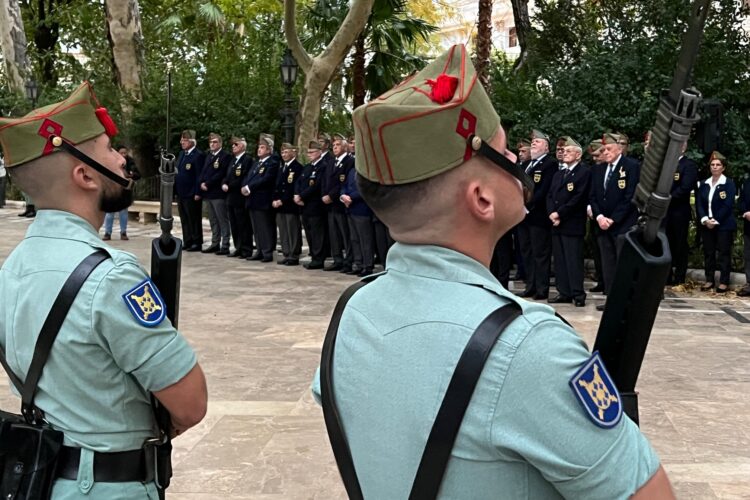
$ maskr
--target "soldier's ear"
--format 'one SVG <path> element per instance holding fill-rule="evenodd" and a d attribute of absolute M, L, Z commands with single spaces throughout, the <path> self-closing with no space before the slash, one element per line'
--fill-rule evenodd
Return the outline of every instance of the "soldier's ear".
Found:
<path fill-rule="evenodd" d="M 94 170 L 83 163 L 78 162 L 71 168 L 71 180 L 75 186 L 83 190 L 90 191 L 94 191 L 98 190 L 101 183 L 97 178 L 98 177 Z"/>

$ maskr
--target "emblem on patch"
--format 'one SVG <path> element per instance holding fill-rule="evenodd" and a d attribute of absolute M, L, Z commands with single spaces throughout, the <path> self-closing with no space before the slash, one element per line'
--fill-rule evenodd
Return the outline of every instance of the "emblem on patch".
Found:
<path fill-rule="evenodd" d="M 622 179 L 620 180 L 618 180 L 618 188 L 620 189 L 624 189 L 626 186 L 626 180 Z"/>
<path fill-rule="evenodd" d="M 534 183 L 539 183 L 541 180 L 541 173 L 535 173 L 533 179 Z"/>
<path fill-rule="evenodd" d="M 725 200 L 727 196 L 725 191 L 720 191 L 719 194 L 720 199 Z"/>
<path fill-rule="evenodd" d="M 341 174 L 339 177 L 339 181 L 342 183 L 345 182 L 345 174 Z"/>
<path fill-rule="evenodd" d="M 219 167 L 219 161 L 217 160 L 215 160 L 214 164 L 213 162 L 213 167 L 214 169 L 218 169 Z"/>
<path fill-rule="evenodd" d="M 567 184 L 567 189 L 570 193 L 571 192 L 574 190 L 574 183 L 571 182 Z"/>
<path fill-rule="evenodd" d="M 236 170 L 235 168 L 235 176 L 238 177 L 241 175 L 241 168 L 237 168 Z"/>
<path fill-rule="evenodd" d="M 264 173 L 265 169 L 265 167 L 261 167 L 259 170 L 258 174 L 261 175 Z"/>
<path fill-rule="evenodd" d="M 294 172 L 290 172 L 288 177 L 287 178 L 287 182 L 291 184 L 292 183 L 293 183 L 294 176 Z"/>
<path fill-rule="evenodd" d="M 191 163 L 187 163 L 185 166 L 186 171 L 187 170 L 190 170 L 192 168 L 192 164 Z"/>
<path fill-rule="evenodd" d="M 138 321 L 145 326 L 149 327 L 153 327 L 159 324 L 166 316 L 166 308 L 162 299 L 157 289 L 151 280 L 148 278 L 122 296 L 129 310 Z"/>
<path fill-rule="evenodd" d="M 309 182 L 309 186 L 313 186 L 315 185 L 315 181 L 314 179 L 310 179 Z"/>
<path fill-rule="evenodd" d="M 674 177 L 674 181 L 679 181 L 680 179 L 680 174 L 679 172 L 675 172 Z"/>
<path fill-rule="evenodd" d="M 603 428 L 611 428 L 618 424 L 622 416 L 622 406 L 619 394 L 600 357 L 598 352 L 594 352 L 589 359 L 570 380 L 569 384 L 575 395 L 589 417 L 595 424 Z"/>

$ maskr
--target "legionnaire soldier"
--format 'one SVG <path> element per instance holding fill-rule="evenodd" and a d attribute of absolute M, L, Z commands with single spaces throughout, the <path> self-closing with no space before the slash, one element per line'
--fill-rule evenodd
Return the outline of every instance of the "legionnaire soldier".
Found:
<path fill-rule="evenodd" d="M 256 252 L 253 256 L 247 257 L 247 260 L 257 260 L 265 263 L 273 261 L 273 255 L 276 245 L 276 232 L 275 215 L 272 205 L 272 200 L 279 167 L 279 162 L 277 156 L 273 155 L 274 139 L 272 135 L 263 133 L 259 138 L 257 149 L 257 159 L 243 180 L 242 194 L 247 197 L 246 205 L 252 224 L 253 232 L 255 236 L 257 248 Z"/>
<path fill-rule="evenodd" d="M 227 203 L 227 194 L 222 189 L 222 185 L 232 163 L 232 156 L 222 149 L 222 139 L 220 135 L 215 133 L 209 133 L 209 148 L 200 178 L 200 191 L 208 206 L 208 213 L 212 236 L 211 245 L 207 248 L 202 250 L 203 253 L 215 253 L 219 255 L 229 255 L 230 226 Z"/>
<path fill-rule="evenodd" d="M 283 257 L 277 264 L 293 266 L 298 265 L 301 252 L 301 233 L 300 208 L 294 201 L 295 186 L 302 170 L 302 165 L 296 160 L 297 148 L 288 143 L 282 143 L 281 148 L 282 163 L 279 169 L 272 205 L 276 212 L 276 222 L 279 229 Z"/>
<path fill-rule="evenodd" d="M 308 243 L 309 250 L 312 260 L 304 266 L 310 270 L 323 269 L 326 255 L 327 215 L 327 210 L 321 199 L 321 181 L 324 174 L 325 165 L 322 161 L 321 145 L 316 141 L 310 141 L 308 145 L 308 156 L 311 161 L 304 166 L 302 173 L 296 185 L 294 200 L 296 204 L 300 206 L 302 211 L 302 221 Z"/>
<path fill-rule="evenodd" d="M 637 215 L 636 207 L 631 202 L 638 182 L 639 172 L 638 166 L 625 160 L 618 134 L 605 133 L 602 140 L 601 164 L 593 168 L 589 201 L 593 218 L 597 223 L 599 229 L 597 240 L 600 249 L 605 290 L 608 293 L 612 286 L 619 250 L 618 237 L 636 223 Z M 599 304 L 596 309 L 603 310 L 605 304 Z"/>
<path fill-rule="evenodd" d="M 233 157 L 232 164 L 228 170 L 221 189 L 227 193 L 227 202 L 231 233 L 235 249 L 228 257 L 246 258 L 252 256 L 253 250 L 253 232 L 249 214 L 245 207 L 246 201 L 241 191 L 243 179 L 250 170 L 253 161 L 250 155 L 246 153 L 247 143 L 244 137 L 232 136 L 231 141 L 231 148 Z"/>
<path fill-rule="evenodd" d="M 182 149 L 176 161 L 177 174 L 175 181 L 175 191 L 178 201 L 178 207 L 183 234 L 184 244 L 184 249 L 188 251 L 200 251 L 203 243 L 202 214 L 202 194 L 200 187 L 201 170 L 205 160 L 204 153 L 196 147 L 196 130 L 184 130 L 181 135 L 180 145 Z"/>
<path fill-rule="evenodd" d="M 0 118 L 0 140 L 13 181 L 34 198 L 39 211 L 26 236 L 5 261 L 0 272 L 0 298 L 4 311 L 0 321 L 0 343 L 10 367 L 22 380 L 26 377 L 42 325 L 66 279 L 84 259 L 99 249 L 109 257 L 96 267 L 80 289 L 57 335 L 39 381 L 35 403 L 53 428 L 65 434 L 52 499 L 158 499 L 157 489 L 153 481 L 154 449 L 144 443 L 158 436 L 149 391 L 170 411 L 175 434 L 180 434 L 204 418 L 207 398 L 205 379 L 192 348 L 170 322 L 159 293 L 134 255 L 108 246 L 96 234 L 106 212 L 117 212 L 132 203 L 132 192 L 125 186 L 125 159 L 112 148 L 111 140 L 118 130 L 104 108 L 100 108 L 88 83 L 84 83 L 65 100 L 39 109 L 19 119 Z"/>
<path fill-rule="evenodd" d="M 554 175 L 547 199 L 547 209 L 552 225 L 552 241 L 558 296 L 549 299 L 549 303 L 574 303 L 576 307 L 585 307 L 584 274 L 584 240 L 586 232 L 587 210 L 591 172 L 588 166 L 581 163 L 582 149 L 580 144 L 570 137 L 564 137 L 562 159 L 565 167 Z"/>
<path fill-rule="evenodd" d="M 516 160 L 506 149 L 505 134 L 463 46 L 455 46 L 409 80 L 353 112 L 359 152 L 356 165 L 360 191 L 370 207 L 388 224 L 397 243 L 390 250 L 387 272 L 355 293 L 342 314 L 333 356 L 333 394 L 364 498 L 382 499 L 407 498 L 430 430 L 454 369 L 471 334 L 488 315 L 505 304 L 516 303 L 524 314 L 508 325 L 492 349 L 462 421 L 440 490 L 440 498 L 617 498 L 654 499 L 673 498 L 667 478 L 653 449 L 634 423 L 622 414 L 617 390 L 596 356 L 592 358 L 581 338 L 546 305 L 527 302 L 503 289 L 487 268 L 496 240 L 525 216 L 520 170 L 497 159 L 501 154 Z M 588 393 L 594 379 L 601 384 L 601 399 Z M 321 395 L 316 377 L 314 395 Z"/>

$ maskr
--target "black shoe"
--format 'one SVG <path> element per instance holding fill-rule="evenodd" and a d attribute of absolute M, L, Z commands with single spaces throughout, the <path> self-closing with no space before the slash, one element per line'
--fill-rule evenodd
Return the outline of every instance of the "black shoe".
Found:
<path fill-rule="evenodd" d="M 227 256 L 231 258 L 240 257 L 242 256 L 242 253 L 238 250 L 236 250 L 232 252 L 227 254 Z"/>
<path fill-rule="evenodd" d="M 589 292 L 604 292 L 604 288 L 602 284 L 601 283 L 597 283 L 595 286 L 589 289 Z"/>
<path fill-rule="evenodd" d="M 535 296 L 536 295 L 536 291 L 532 289 L 527 289 L 522 292 L 518 294 L 517 295 L 523 298 L 530 298 Z"/>
<path fill-rule="evenodd" d="M 192 252 L 197 252 L 201 250 L 201 246 L 197 244 L 195 244 L 191 246 L 185 251 Z"/>
<path fill-rule="evenodd" d="M 32 209 L 24 216 L 27 218 L 34 218 L 36 215 L 36 210 L 35 210 L 32 205 Z"/>
<path fill-rule="evenodd" d="M 359 268 L 353 269 L 355 268 L 352 268 L 345 271 L 344 270 L 340 271 L 344 274 L 351 275 L 359 275 L 359 273 L 363 270 Z"/>
<path fill-rule="evenodd" d="M 573 301 L 572 297 L 568 297 L 561 295 L 556 295 L 558 296 L 554 297 L 548 299 L 548 303 L 555 304 L 565 304 L 572 303 Z"/>
<path fill-rule="evenodd" d="M 729 287 L 726 285 L 720 284 L 715 290 L 717 294 L 723 294 L 728 292 L 729 291 Z"/>
<path fill-rule="evenodd" d="M 596 310 L 599 311 L 604 311 L 605 309 L 605 303 L 601 303 L 603 304 L 597 304 L 596 306 Z"/>
<path fill-rule="evenodd" d="M 282 260 L 277 261 L 277 264 L 280 265 L 287 265 L 289 261 L 289 259 L 287 258 L 285 258 Z"/>
<path fill-rule="evenodd" d="M 360 277 L 365 277 L 373 274 L 373 268 L 364 268 L 356 275 Z"/>
<path fill-rule="evenodd" d="M 737 291 L 737 296 L 744 297 L 750 296 L 750 284 L 746 284 L 744 287 Z"/>
<path fill-rule="evenodd" d="M 339 271 L 340 273 L 345 274 L 350 274 L 353 272 L 353 268 L 350 266 L 343 266 Z M 358 268 L 355 272 L 359 272 Z"/>
<path fill-rule="evenodd" d="M 219 251 L 219 246 L 217 245 L 212 245 L 207 248 L 202 250 L 201 249 L 201 253 L 215 253 Z"/>
<path fill-rule="evenodd" d="M 575 297 L 573 302 L 575 307 L 585 307 L 586 303 L 585 301 L 585 297 L 577 297 L 576 299 Z"/>
<path fill-rule="evenodd" d="M 714 283 L 705 282 L 700 288 L 701 291 L 708 291 L 715 287 Z"/>
<path fill-rule="evenodd" d="M 343 264 L 333 264 L 329 266 L 328 266 L 323 269 L 325 271 L 339 271 L 343 268 Z"/>
<path fill-rule="evenodd" d="M 534 295 L 534 299 L 537 300 L 547 300 L 548 298 L 548 293 L 538 293 Z"/>
<path fill-rule="evenodd" d="M 511 279 L 514 281 L 525 281 L 526 277 L 522 274 L 517 274 Z"/>
<path fill-rule="evenodd" d="M 261 261 L 263 258 L 262 254 L 258 253 L 255 253 L 254 255 L 246 257 L 246 260 L 253 261 Z"/>
<path fill-rule="evenodd" d="M 230 254 L 229 249 L 225 248 L 221 249 L 216 252 L 216 255 L 228 255 Z"/>
<path fill-rule="evenodd" d="M 274 260 L 273 257 L 269 256 L 270 257 L 262 257 L 260 261 L 260 262 L 265 263 L 271 262 Z"/>
<path fill-rule="evenodd" d="M 316 270 L 325 268 L 323 262 L 313 261 L 310 262 L 304 265 L 305 269 L 312 270 Z"/>
<path fill-rule="evenodd" d="M 299 260 L 297 259 L 287 259 L 286 263 L 284 264 L 287 266 L 298 266 L 299 264 Z"/>

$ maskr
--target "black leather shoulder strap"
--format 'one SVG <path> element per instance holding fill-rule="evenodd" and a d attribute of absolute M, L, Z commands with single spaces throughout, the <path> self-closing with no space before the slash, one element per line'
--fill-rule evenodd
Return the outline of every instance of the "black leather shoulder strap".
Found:
<path fill-rule="evenodd" d="M 33 418 L 33 406 L 36 389 L 44 367 L 55 339 L 79 290 L 91 273 L 100 263 L 109 258 L 109 254 L 102 250 L 98 250 L 86 258 L 78 265 L 65 282 L 46 318 L 36 342 L 34 354 L 27 375 L 25 382 L 21 383 L 20 378 L 10 370 L 4 352 L 0 349 L 0 361 L 21 394 L 22 400 L 22 413 L 26 419 Z"/>

